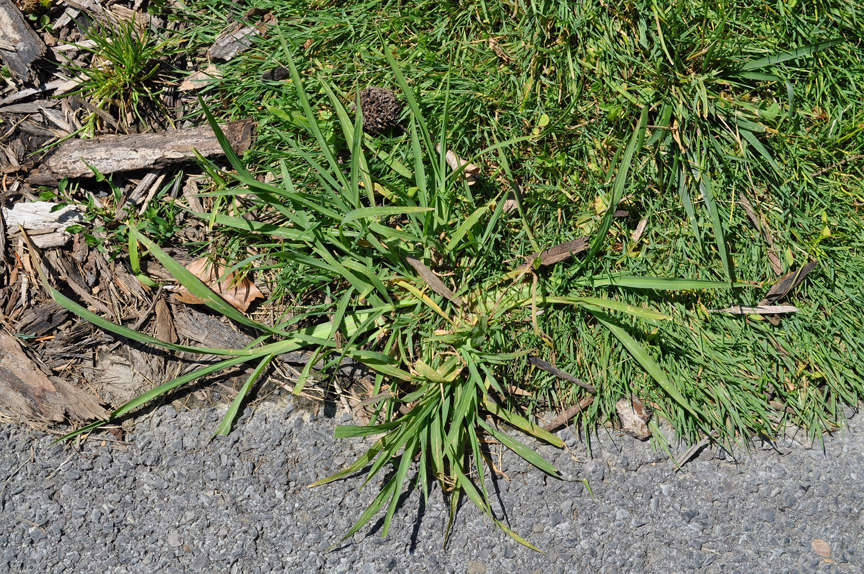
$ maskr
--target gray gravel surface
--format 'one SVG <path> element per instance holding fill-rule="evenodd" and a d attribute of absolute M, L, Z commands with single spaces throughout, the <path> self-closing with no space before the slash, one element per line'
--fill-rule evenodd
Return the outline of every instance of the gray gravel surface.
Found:
<path fill-rule="evenodd" d="M 561 431 L 569 451 L 542 450 L 572 481 L 550 480 L 506 452 L 499 462 L 510 478 L 497 484 L 511 526 L 546 551 L 538 554 L 515 544 L 469 504 L 461 509 L 448 547 L 441 548 L 448 510 L 437 491 L 424 508 L 416 492 L 406 498 L 387 540 L 367 529 L 331 550 L 374 495 L 357 478 L 310 490 L 304 486 L 343 466 L 363 450 L 364 441 L 333 441 L 332 431 L 339 418 L 316 418 L 287 404 L 269 404 L 246 415 L 230 437 L 207 440 L 225 408 L 178 413 L 168 405 L 141 419 L 125 444 L 91 439 L 79 449 L 52 443 L 52 437 L 10 426 L 0 427 L 0 571 L 9 572 L 472 572 L 691 572 L 864 572 L 864 423 L 860 417 L 817 449 L 786 438 L 773 448 L 757 445 L 734 461 L 720 449 L 707 449 L 676 474 L 666 457 L 629 437 L 603 432 L 593 440 L 593 457 L 570 431 Z"/>

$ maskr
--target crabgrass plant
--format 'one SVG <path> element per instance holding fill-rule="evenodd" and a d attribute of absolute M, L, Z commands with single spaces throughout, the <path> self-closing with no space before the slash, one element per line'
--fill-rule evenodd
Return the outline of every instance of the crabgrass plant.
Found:
<path fill-rule="evenodd" d="M 55 291 L 56 299 L 109 330 L 142 342 L 224 355 L 221 363 L 168 382 L 113 411 L 112 421 L 194 379 L 239 363 L 255 366 L 217 431 L 228 432 L 243 399 L 277 354 L 306 347 L 316 354 L 297 382 L 298 391 L 310 380 L 312 364 L 335 365 L 348 356 L 377 373 L 373 390 L 374 420 L 367 426 L 339 427 L 339 437 L 370 436 L 373 445 L 357 462 L 321 483 L 362 472 L 382 489 L 350 533 L 384 511 L 383 534 L 387 534 L 401 492 L 417 484 L 426 496 L 437 481 L 455 509 L 465 496 L 517 539 L 493 512 L 486 489 L 491 438 L 555 477 L 558 471 L 510 434 L 514 428 L 557 446 L 558 438 L 538 428 L 531 409 L 574 405 L 590 391 L 535 371 L 528 357 L 541 354 L 596 385 L 596 397 L 579 418 L 585 433 L 614 416 L 616 400 L 633 394 L 647 401 L 684 439 L 774 436 L 785 422 L 802 426 L 813 437 L 835 425 L 864 394 L 864 316 L 860 155 L 864 148 L 860 17 L 852 3 L 799 4 L 637 1 L 613 7 L 597 2 L 508 4 L 490 1 L 320 4 L 255 0 L 255 6 L 275 12 L 279 30 L 225 66 L 223 81 L 208 89 L 228 115 L 257 115 L 262 138 L 243 163 L 226 147 L 233 174 L 210 167 L 216 196 L 211 213 L 199 214 L 229 238 L 239 266 L 272 267 L 300 303 L 295 316 L 272 325 L 253 322 L 214 295 L 132 225 L 128 253 L 137 274 L 141 255 L 155 257 L 214 309 L 261 334 L 247 349 L 201 349 L 164 344 L 96 317 Z M 800 311 L 776 327 L 757 317 L 734 317 L 707 311 L 749 300 L 758 301 L 779 275 L 813 258 L 821 265 L 796 294 Z M 373 140 L 363 135 L 362 110 L 344 105 L 359 81 L 387 85 L 395 79 L 406 101 L 405 134 Z M 493 177 L 468 187 L 459 173 L 449 173 L 442 153 L 448 143 L 458 150 L 487 148 L 471 155 Z M 194 34 L 219 33 L 225 12 L 242 9 L 219 0 L 200 1 Z M 613 214 L 621 207 L 650 223 L 639 240 Z M 258 80 L 281 63 L 289 67 L 290 83 Z M 553 264 L 542 253 L 558 244 L 571 257 Z M 305 49 L 293 63 L 279 36 Z M 756 208 L 751 219 L 739 198 L 749 196 Z M 578 235 L 591 235 L 578 254 Z M 327 102 L 311 100 L 304 85 Z M 273 172 L 264 184 L 260 165 Z"/>
<path fill-rule="evenodd" d="M 305 189 L 294 183 L 284 160 L 278 167 L 275 182 L 261 183 L 232 150 L 206 106 L 204 110 L 232 166 L 231 185 L 219 194 L 235 197 L 252 195 L 251 206 L 258 219 L 218 213 L 196 214 L 214 223 L 272 242 L 275 238 L 283 264 L 305 266 L 319 289 L 336 295 L 324 321 L 311 314 L 272 325 L 253 321 L 226 303 L 131 224 L 129 234 L 129 251 L 133 270 L 140 272 L 140 247 L 161 262 L 177 280 L 217 312 L 260 333 L 260 337 L 246 349 L 210 349 L 170 344 L 106 321 L 52 289 L 56 301 L 105 329 L 137 341 L 170 349 L 222 355 L 226 359 L 168 382 L 113 410 L 111 421 L 195 379 L 244 362 L 256 365 L 215 432 L 227 434 L 246 395 L 276 355 L 307 347 L 315 352 L 296 384 L 297 392 L 306 384 L 313 363 L 336 364 L 347 356 L 375 372 L 376 420 L 365 426 L 338 426 L 336 437 L 377 437 L 366 453 L 345 469 L 314 484 L 319 485 L 366 470 L 366 484 L 389 468 L 378 495 L 345 536 L 353 535 L 383 509 L 382 535 L 386 535 L 403 490 L 410 484 L 419 484 L 425 497 L 435 481 L 451 500 L 451 522 L 463 495 L 519 543 L 534 547 L 494 514 L 485 482 L 491 463 L 484 443 L 492 438 L 550 476 L 560 477 L 559 471 L 530 447 L 510 435 L 513 428 L 560 448 L 563 442 L 519 411 L 503 377 L 512 364 L 525 364 L 531 351 L 518 343 L 524 333 L 552 349 L 558 344 L 543 332 L 539 317 L 561 311 L 607 331 L 656 384 L 672 417 L 685 417 L 709 432 L 711 417 L 687 397 L 694 389 L 685 382 L 673 382 L 638 335 L 673 317 L 643 303 L 633 304 L 603 295 L 604 287 L 681 291 L 729 288 L 729 282 L 623 276 L 586 277 L 584 269 L 602 252 L 615 207 L 627 188 L 634 159 L 644 142 L 648 110 L 642 112 L 614 171 L 610 205 L 584 256 L 564 274 L 548 275 L 552 261 L 532 237 L 537 252 L 507 267 L 500 256 L 511 232 L 505 227 L 504 192 L 460 202 L 470 191 L 460 171 L 451 172 L 446 162 L 448 116 L 446 107 L 434 133 L 398 64 L 390 57 L 391 68 L 406 100 L 410 162 L 402 163 L 364 137 L 362 109 L 357 104 L 352 114 L 328 82 L 320 81 L 351 159 L 343 163 L 323 133 L 298 70 L 290 56 L 286 60 L 305 123 L 320 152 L 313 155 L 298 145 L 293 148 L 306 163 L 317 190 Z M 386 190 L 377 179 L 395 174 L 405 185 Z M 493 153 L 506 165 L 505 141 L 477 154 Z M 519 206 L 521 232 L 532 235 L 523 208 Z M 564 256 L 580 252 L 575 239 L 562 247 Z M 98 421 L 67 436 L 87 432 L 109 421 Z"/>

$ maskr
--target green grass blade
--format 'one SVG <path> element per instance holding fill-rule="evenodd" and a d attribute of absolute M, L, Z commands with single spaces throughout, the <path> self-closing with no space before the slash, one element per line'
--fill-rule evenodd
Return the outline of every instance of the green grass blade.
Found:
<path fill-rule="evenodd" d="M 590 262 L 604 245 L 608 231 L 611 226 L 614 214 L 625 192 L 629 171 L 635 155 L 641 146 L 644 137 L 648 114 L 647 106 L 642 109 L 639 119 L 619 164 L 608 207 L 606 213 L 594 235 L 588 252 L 578 267 L 576 272 Z"/>
<path fill-rule="evenodd" d="M 539 553 L 544 553 L 541 549 L 536 546 L 532 544 L 526 539 L 517 533 L 508 526 L 503 522 L 498 520 L 494 520 L 494 521 L 498 527 L 514 540 L 520 544 L 530 549 Z"/>
<path fill-rule="evenodd" d="M 251 355 L 250 351 L 242 349 L 222 349 L 188 346 L 175 344 L 160 340 L 145 334 L 123 326 L 115 324 L 90 311 L 48 285 L 46 288 L 56 303 L 100 328 L 115 334 L 137 342 L 156 346 L 177 351 L 225 356 Z"/>
<path fill-rule="evenodd" d="M 251 176 L 243 162 L 236 153 L 207 105 L 204 103 L 203 99 L 199 96 L 198 101 L 215 136 L 231 166 L 241 175 Z"/>
<path fill-rule="evenodd" d="M 669 379 L 666 373 L 654 360 L 643 346 L 637 341 L 622 327 L 608 318 L 604 314 L 596 312 L 592 315 L 616 337 L 643 368 L 660 386 L 668 395 L 692 415 L 698 419 L 702 418 L 677 389 Z"/>
<path fill-rule="evenodd" d="M 681 291 L 715 289 L 725 289 L 730 287 L 729 283 L 724 281 L 702 280 L 678 278 L 647 277 L 629 276 L 613 276 L 597 276 L 589 278 L 584 282 L 593 287 L 600 287 L 609 286 L 633 289 L 640 289 L 670 291 Z"/>
<path fill-rule="evenodd" d="M 88 424 L 62 436 L 55 440 L 54 443 L 63 442 L 84 434 L 101 427 L 109 423 L 109 420 L 100 420 Z"/>
<path fill-rule="evenodd" d="M 410 206 L 387 206 L 385 207 L 365 207 L 352 210 L 345 214 L 342 220 L 343 224 L 359 219 L 385 217 L 399 215 L 410 215 L 432 211 L 432 207 Z"/>
<path fill-rule="evenodd" d="M 702 239 L 697 218 L 691 197 L 687 187 L 687 173 L 682 165 L 678 166 L 680 161 L 687 161 L 676 154 L 673 167 L 674 172 L 677 173 L 677 189 L 679 197 L 688 219 L 699 249 L 703 251 Z"/>
<path fill-rule="evenodd" d="M 740 132 L 741 136 L 765 159 L 777 174 L 782 174 L 781 168 L 770 153 L 756 136 L 751 131 L 741 129 Z"/>
<path fill-rule="evenodd" d="M 138 245 L 132 234 L 128 234 L 127 241 L 127 246 L 131 271 L 140 282 L 149 287 L 154 287 L 158 284 L 145 275 L 143 273 L 141 269 Z"/>
<path fill-rule="evenodd" d="M 468 231 L 470 231 L 476 224 L 489 210 L 489 205 L 487 204 L 476 209 L 455 231 L 448 242 L 445 248 L 445 252 L 452 252 Z"/>
<path fill-rule="evenodd" d="M 343 541 L 350 537 L 368 523 L 383 506 L 388 497 L 397 496 L 398 491 L 397 486 L 397 477 L 394 476 L 384 485 L 379 493 L 370 505 L 366 508 L 357 521 L 349 530 L 342 539 Z"/>
<path fill-rule="evenodd" d="M 394 74 L 396 81 L 400 88 L 413 117 L 416 121 L 419 131 L 421 137 L 426 146 L 426 149 L 432 151 L 434 147 L 428 126 L 423 115 L 417 99 L 413 91 L 407 82 L 399 66 L 393 57 L 389 46 L 385 46 L 383 52 Z"/>
<path fill-rule="evenodd" d="M 371 436 L 387 432 L 396 428 L 404 422 L 401 418 L 387 423 L 383 423 L 375 425 L 355 426 L 357 425 L 338 425 L 333 433 L 335 438 L 352 438 L 366 436 Z"/>
<path fill-rule="evenodd" d="M 761 69 L 782 63 L 787 61 L 809 56 L 817 52 L 839 44 L 843 41 L 839 39 L 832 39 L 781 53 L 766 56 L 744 63 L 739 69 L 743 71 L 751 71 Z"/>
<path fill-rule="evenodd" d="M 484 406 L 490 413 L 522 431 L 559 448 L 563 448 L 564 444 L 562 440 L 554 434 L 531 422 L 522 416 L 507 410 L 497 405 L 492 398 L 487 395 L 484 399 Z"/>
<path fill-rule="evenodd" d="M 410 121 L 410 138 L 412 153 L 414 160 L 414 179 L 418 192 L 419 204 L 423 207 L 429 207 L 429 193 L 424 162 L 425 157 L 422 151 L 420 139 L 417 132 L 417 121 L 413 114 Z"/>
<path fill-rule="evenodd" d="M 250 375 L 232 402 L 222 420 L 213 434 L 227 436 L 233 425 L 234 421 L 245 398 L 254 384 L 260 377 L 275 356 L 275 355 L 264 356 Z"/>
<path fill-rule="evenodd" d="M 384 444 L 383 439 L 379 439 L 372 447 L 359 457 L 348 467 L 334 474 L 319 480 L 307 486 L 309 488 L 320 486 L 352 475 L 360 471 L 376 458 L 383 448 Z"/>
<path fill-rule="evenodd" d="M 319 82 L 330 100 L 332 106 L 336 113 L 347 147 L 351 150 L 352 170 L 352 178 L 350 189 L 352 194 L 351 203 L 355 207 L 360 205 L 359 190 L 357 183 L 357 175 L 362 178 L 370 205 L 374 205 L 374 190 L 367 162 L 362 148 L 363 138 L 361 108 L 357 107 L 355 120 L 352 122 L 348 115 L 347 111 L 326 80 L 319 78 Z"/>
<path fill-rule="evenodd" d="M 277 27 L 283 50 L 285 54 L 291 79 L 301 108 L 305 115 L 309 130 L 317 141 L 321 152 L 327 160 L 330 167 L 330 173 L 334 174 L 345 191 L 350 187 L 339 167 L 338 162 L 319 126 L 314 112 L 311 106 L 301 78 L 294 62 L 292 52 L 289 48 L 281 28 Z"/>
<path fill-rule="evenodd" d="M 493 426 L 478 418 L 479 425 L 501 443 L 516 454 L 534 466 L 553 477 L 560 478 L 561 476 L 558 470 L 550 463 L 532 449 L 528 447 L 519 441 L 498 430 Z"/>
<path fill-rule="evenodd" d="M 203 219 L 210 219 L 216 224 L 255 234 L 267 235 L 273 237 L 295 241 L 307 242 L 313 239 L 314 235 L 304 230 L 267 223 L 250 220 L 240 217 L 230 216 L 222 214 L 208 214 L 190 211 L 194 215 Z"/>
<path fill-rule="evenodd" d="M 410 440 L 401 456 L 400 462 L 395 477 L 395 484 L 391 498 L 384 518 L 384 522 L 382 528 L 382 538 L 387 536 L 390 527 L 391 521 L 396 509 L 404 482 L 417 449 L 418 441 L 418 437 L 416 436 Z"/>
<path fill-rule="evenodd" d="M 411 170 L 400 161 L 392 154 L 385 151 L 379 148 L 372 136 L 366 134 L 363 141 L 366 147 L 376 158 L 386 165 L 397 174 L 406 179 L 413 180 L 414 176 Z"/>
<path fill-rule="evenodd" d="M 170 391 L 211 373 L 218 372 L 239 364 L 250 361 L 250 357 L 235 357 L 218 362 L 191 372 L 174 379 L 144 393 L 122 405 L 113 411 L 109 418 L 114 419 L 127 413 L 138 407 L 151 401 L 154 399 L 163 395 Z"/>
<path fill-rule="evenodd" d="M 710 219 L 714 233 L 715 244 L 716 244 L 726 278 L 730 286 L 734 280 L 733 271 L 730 258 L 727 250 L 726 243 L 725 233 L 723 229 L 722 220 L 714 198 L 712 182 L 706 171 L 702 171 L 698 168 L 694 168 L 696 178 L 699 182 L 699 187 L 703 197 L 704 203 Z"/>
<path fill-rule="evenodd" d="M 210 308 L 236 322 L 253 328 L 262 331 L 280 335 L 287 335 L 286 333 L 250 319 L 224 300 L 197 277 L 172 258 L 148 238 L 130 226 L 130 234 L 134 234 L 137 240 L 147 248 L 179 283 L 188 289 L 191 294 L 199 298 Z"/>
<path fill-rule="evenodd" d="M 630 305 L 622 302 L 609 299 L 594 297 L 568 296 L 546 296 L 541 299 L 541 303 L 554 304 L 566 304 L 579 306 L 592 311 L 602 309 L 621 312 L 644 320 L 655 321 L 669 320 L 671 317 L 652 309 Z"/>
<path fill-rule="evenodd" d="M 528 222 L 525 211 L 525 207 L 523 204 L 523 195 L 520 187 L 510 168 L 509 162 L 503 149 L 503 146 L 497 148 L 499 161 L 502 169 L 513 191 L 513 197 L 522 223 L 523 229 L 529 241 L 534 252 L 540 252 L 541 250 L 531 227 Z"/>

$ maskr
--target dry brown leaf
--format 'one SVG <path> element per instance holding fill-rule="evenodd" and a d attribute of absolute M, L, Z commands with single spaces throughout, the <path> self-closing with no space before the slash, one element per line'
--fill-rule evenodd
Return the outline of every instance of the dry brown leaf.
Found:
<path fill-rule="evenodd" d="M 816 538 L 811 541 L 811 547 L 813 551 L 821 557 L 826 559 L 830 558 L 831 553 L 831 549 L 830 545 L 826 540 Z"/>
<path fill-rule="evenodd" d="M 506 214 L 518 209 L 518 205 L 515 199 L 506 199 L 503 206 L 502 211 Z"/>
<path fill-rule="evenodd" d="M 768 305 L 782 301 L 787 295 L 801 283 L 804 279 L 817 265 L 817 261 L 810 261 L 799 270 L 790 272 L 779 279 L 772 287 L 760 303 L 760 305 Z"/>
<path fill-rule="evenodd" d="M 211 63 L 204 70 L 200 70 L 193 73 L 185 78 L 178 88 L 180 92 L 194 91 L 205 87 L 215 79 L 223 77 L 217 65 Z"/>
<path fill-rule="evenodd" d="M 445 159 L 448 165 L 454 172 L 464 167 L 463 174 L 468 185 L 471 186 L 476 182 L 478 175 L 479 177 L 480 168 L 474 164 L 468 162 L 457 155 L 451 150 L 447 150 L 445 154 Z M 439 154 L 441 150 L 440 144 L 436 144 L 436 150 Z"/>
<path fill-rule="evenodd" d="M 616 409 L 621 425 L 623 431 L 640 440 L 646 440 L 651 437 L 651 432 L 647 425 L 651 417 L 651 410 L 639 399 L 634 397 L 633 399 L 620 399 L 616 404 Z"/>
<path fill-rule="evenodd" d="M 220 265 L 214 265 L 207 257 L 202 257 L 186 265 L 186 269 L 196 276 L 230 304 L 244 313 L 256 299 L 263 298 L 263 295 L 253 282 L 247 278 L 236 281 L 234 272 L 228 273 L 225 277 L 225 268 Z M 193 295 L 184 286 L 174 292 L 176 300 L 189 304 L 204 304 L 203 300 Z"/>

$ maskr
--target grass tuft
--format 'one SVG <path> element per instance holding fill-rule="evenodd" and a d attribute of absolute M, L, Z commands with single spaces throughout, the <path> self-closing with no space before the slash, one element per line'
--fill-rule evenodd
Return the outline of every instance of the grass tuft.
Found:
<path fill-rule="evenodd" d="M 616 401 L 637 396 L 690 443 L 706 435 L 726 444 L 755 435 L 771 439 L 788 424 L 800 425 L 813 438 L 842 424 L 845 409 L 864 397 L 864 238 L 861 229 L 864 106 L 858 96 L 864 73 L 860 14 L 848 3 L 787 4 L 636 1 L 612 7 L 593 0 L 508 5 L 482 0 L 459 3 L 304 3 L 255 0 L 254 7 L 274 12 L 279 26 L 223 68 L 223 78 L 208 89 L 203 114 L 219 134 L 211 108 L 227 116 L 253 115 L 260 123 L 259 143 L 241 159 L 223 142 L 230 170 L 205 163 L 220 201 L 202 217 L 246 258 L 250 250 L 274 277 L 272 304 L 294 301 L 293 318 L 266 326 L 230 309 L 135 227 L 129 231 L 136 259 L 153 256 L 213 309 L 261 333 L 250 349 L 222 349 L 223 366 L 253 361 L 257 366 L 236 406 L 274 355 L 307 347 L 322 364 L 337 365 L 346 357 L 364 364 L 374 376 L 375 413 L 369 425 L 339 427 L 337 438 L 374 437 L 365 455 L 317 485 L 362 473 L 380 492 L 346 535 L 357 533 L 381 512 L 386 536 L 403 491 L 417 486 L 428 496 L 433 484 L 450 498 L 453 511 L 466 498 L 521 544 L 531 544 L 496 518 L 487 492 L 490 442 L 511 450 L 551 477 L 559 472 L 512 431 L 560 446 L 560 440 L 539 425 L 537 414 L 585 403 L 575 422 L 588 432 L 615 419 Z M 763 317 L 716 314 L 710 310 L 758 303 L 781 276 L 812 261 L 819 265 L 786 299 L 800 311 L 775 323 Z M 365 133 L 356 94 L 369 84 L 393 89 L 405 102 L 401 127 L 374 138 Z M 186 13 L 200 37 L 212 37 L 224 22 L 213 15 L 240 9 L 218 0 L 199 0 Z M 115 411 L 112 419 L 216 369 L 219 364 L 167 383 Z M 473 185 L 446 164 L 447 149 L 481 168 Z M 87 312 L 55 292 L 58 302 L 123 336 L 137 336 Z M 552 364 L 583 384 L 558 379 L 529 357 Z M 284 82 L 261 79 L 277 67 L 288 71 Z M 234 404 L 218 432 L 229 431 Z M 307 367 L 294 390 L 309 383 Z"/>

